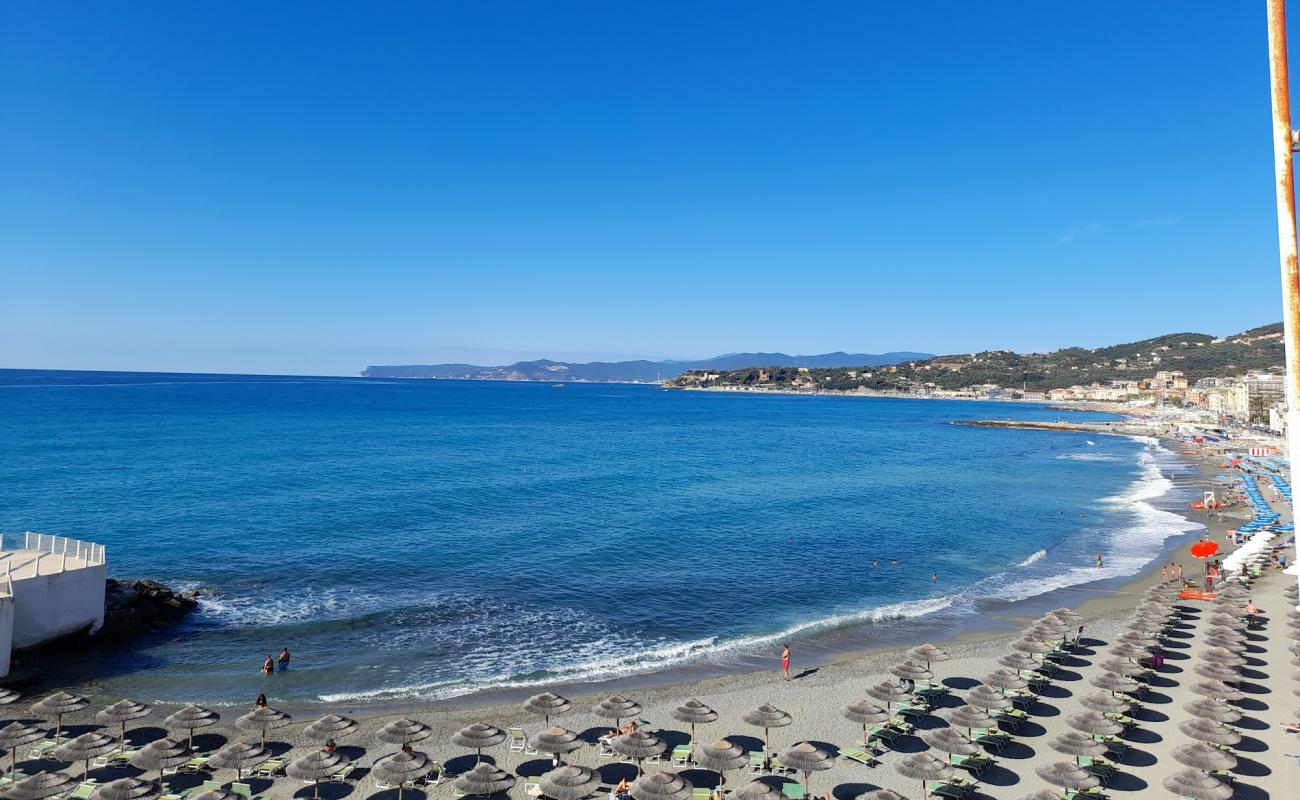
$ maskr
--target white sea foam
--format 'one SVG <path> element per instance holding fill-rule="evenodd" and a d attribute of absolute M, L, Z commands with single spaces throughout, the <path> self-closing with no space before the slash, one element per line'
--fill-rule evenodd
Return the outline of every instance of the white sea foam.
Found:
<path fill-rule="evenodd" d="M 1039 561 L 1047 555 L 1046 549 L 1040 549 L 1029 556 L 1018 564 L 1015 566 L 1022 567 L 1030 565 Z"/>
<path fill-rule="evenodd" d="M 1082 453 L 1069 453 L 1058 455 L 1056 458 L 1060 460 L 1081 461 L 1112 462 L 1120 461 L 1122 459 L 1116 455 L 1104 453 L 1084 452 Z"/>

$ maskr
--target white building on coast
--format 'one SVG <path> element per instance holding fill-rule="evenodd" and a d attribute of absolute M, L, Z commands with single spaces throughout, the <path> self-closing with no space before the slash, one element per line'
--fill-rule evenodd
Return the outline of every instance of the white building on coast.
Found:
<path fill-rule="evenodd" d="M 107 571 L 104 546 L 65 537 L 27 532 L 19 534 L 0 534 L 0 678 L 9 674 L 12 650 L 33 647 L 83 630 L 96 631 L 103 625 Z"/>

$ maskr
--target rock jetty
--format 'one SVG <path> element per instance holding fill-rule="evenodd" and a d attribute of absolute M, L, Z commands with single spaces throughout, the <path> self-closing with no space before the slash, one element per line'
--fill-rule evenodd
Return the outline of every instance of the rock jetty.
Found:
<path fill-rule="evenodd" d="M 178 592 L 162 584 L 149 580 L 108 578 L 105 587 L 105 611 L 103 627 L 96 633 L 94 638 L 104 640 L 117 640 L 133 637 L 148 631 L 169 627 L 179 622 L 197 606 L 198 591 Z"/>

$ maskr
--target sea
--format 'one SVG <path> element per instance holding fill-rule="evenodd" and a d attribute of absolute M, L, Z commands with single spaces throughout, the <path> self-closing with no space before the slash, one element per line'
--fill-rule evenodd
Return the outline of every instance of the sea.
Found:
<path fill-rule="evenodd" d="M 284 707 L 461 703 L 561 686 L 635 682 L 772 667 L 783 643 L 805 664 L 848 650 L 978 629 L 1024 603 L 1056 603 L 1064 592 L 1109 591 L 1198 525 L 1175 513 L 1194 493 L 1193 468 L 1153 441 L 1089 434 L 956 426 L 954 419 L 1093 420 L 1113 417 L 1022 403 L 673 391 L 647 385 L 389 380 L 0 370 L 0 530 L 62 534 L 106 545 L 111 574 L 203 591 L 198 610 L 177 628 L 43 664 L 44 677 L 146 701 L 245 705 L 262 690 Z M 266 677 L 260 662 L 284 646 L 293 652 L 292 669 Z"/>

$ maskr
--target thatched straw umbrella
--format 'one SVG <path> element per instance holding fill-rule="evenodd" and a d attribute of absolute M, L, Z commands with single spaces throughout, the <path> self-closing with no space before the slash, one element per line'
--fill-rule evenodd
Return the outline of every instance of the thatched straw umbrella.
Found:
<path fill-rule="evenodd" d="M 1099 663 L 1100 668 L 1107 672 L 1132 677 L 1145 673 L 1145 668 L 1137 663 L 1120 658 L 1110 658 Z"/>
<path fill-rule="evenodd" d="M 1196 741 L 1232 746 L 1238 744 L 1242 737 L 1240 733 L 1220 723 L 1207 719 L 1182 720 L 1177 726 L 1183 734 Z"/>
<path fill-rule="evenodd" d="M 258 707 L 236 719 L 235 725 L 242 730 L 250 730 L 260 732 L 262 747 L 266 746 L 266 734 L 268 730 L 275 729 L 289 725 L 292 721 L 291 716 L 268 706 Z"/>
<path fill-rule="evenodd" d="M 1053 646 L 1043 641 L 1036 639 L 1021 639 L 1012 643 L 1011 647 L 1016 650 L 1025 653 L 1033 655 L 1041 655 L 1049 652 L 1053 650 Z"/>
<path fill-rule="evenodd" d="M 905 777 L 921 781 L 922 797 L 927 796 L 926 782 L 933 780 L 946 780 L 952 777 L 954 771 L 952 766 L 946 761 L 942 760 L 927 752 L 921 752 L 912 754 L 895 763 L 895 767 L 898 772 Z"/>
<path fill-rule="evenodd" d="M 834 756 L 810 743 L 805 741 L 797 744 L 788 750 L 782 757 L 783 764 L 802 773 L 804 777 L 804 788 L 806 797 L 808 791 L 811 772 L 830 769 L 834 764 Z"/>
<path fill-rule="evenodd" d="M 1235 768 L 1237 764 L 1237 759 L 1233 754 L 1203 742 L 1195 742 L 1180 745 L 1174 749 L 1172 755 L 1178 762 L 1186 766 L 1209 772 L 1217 770 L 1230 770 Z"/>
<path fill-rule="evenodd" d="M 1132 706 L 1129 702 L 1109 693 L 1099 692 L 1081 698 L 1080 703 L 1086 709 L 1095 711 L 1104 714 L 1112 713 L 1127 714 Z"/>
<path fill-rule="evenodd" d="M 725 772 L 745 767 L 748 761 L 746 752 L 742 747 L 723 738 L 701 746 L 695 755 L 695 762 L 698 767 L 716 772 L 718 776 L 718 789 L 721 790 L 725 782 Z"/>
<path fill-rule="evenodd" d="M 127 699 L 122 699 L 102 709 L 96 713 L 96 719 L 106 723 L 120 725 L 120 740 L 121 748 L 125 749 L 125 743 L 126 727 L 128 722 L 148 716 L 152 711 L 150 706 Z"/>
<path fill-rule="evenodd" d="M 929 670 L 926 666 L 919 662 L 908 660 L 891 666 L 887 669 L 890 673 L 901 679 L 910 681 L 929 680 L 934 677 L 934 673 Z"/>
<path fill-rule="evenodd" d="M 764 744 L 765 752 L 770 749 L 769 734 L 769 729 L 787 726 L 791 724 L 793 720 L 789 714 L 770 704 L 762 704 L 756 709 L 745 713 L 743 719 L 746 723 L 756 727 L 761 727 L 764 731 Z"/>
<path fill-rule="evenodd" d="M 580 748 L 583 743 L 576 733 L 568 730 L 561 726 L 556 725 L 548 728 L 537 736 L 533 743 L 535 748 L 540 752 L 555 755 L 562 766 L 564 762 L 559 757 Z"/>
<path fill-rule="evenodd" d="M 399 718 L 384 725 L 376 734 L 381 741 L 391 744 L 402 745 L 407 745 L 425 740 L 433 734 L 433 729 L 424 723 L 407 718 Z"/>
<path fill-rule="evenodd" d="M 429 759 L 426 753 L 404 749 L 377 761 L 372 769 L 372 773 L 383 783 L 396 786 L 398 790 L 398 800 L 401 800 L 405 784 L 414 782 L 428 773 L 430 769 Z"/>
<path fill-rule="evenodd" d="M 1163 778 L 1162 784 L 1166 789 L 1176 795 L 1193 800 L 1229 800 L 1235 791 L 1222 781 L 1196 769 L 1185 769 Z"/>
<path fill-rule="evenodd" d="M 1149 650 L 1130 643 L 1122 642 L 1114 645 L 1110 649 L 1110 653 L 1115 656 L 1135 661 L 1149 656 Z"/>
<path fill-rule="evenodd" d="M 1057 752 L 1075 757 L 1078 765 L 1082 756 L 1099 757 L 1106 753 L 1107 747 L 1104 743 L 1096 741 L 1092 736 L 1073 731 L 1069 731 L 1058 735 L 1048 745 Z"/>
<path fill-rule="evenodd" d="M 843 711 L 844 718 L 863 726 L 863 741 L 866 742 L 869 726 L 889 720 L 892 716 L 891 712 L 877 705 L 866 699 L 860 699 L 847 706 Z"/>
<path fill-rule="evenodd" d="M 552 800 L 583 800 L 596 792 L 600 785 L 600 776 L 591 770 L 575 766 L 561 766 L 542 775 L 539 784 L 541 795 Z"/>
<path fill-rule="evenodd" d="M 524 710 L 534 715 L 543 717 L 545 727 L 550 727 L 550 717 L 560 715 L 571 710 L 573 704 L 565 698 L 550 692 L 543 692 L 527 699 L 523 705 Z M 559 797 L 553 800 L 561 800 Z"/>
<path fill-rule="evenodd" d="M 1115 673 L 1102 673 L 1093 677 L 1088 681 L 1091 685 L 1114 693 L 1121 692 L 1133 692 L 1139 690 L 1139 683 L 1132 678 Z"/>
<path fill-rule="evenodd" d="M 216 724 L 220 719 L 220 715 L 214 711 L 199 705 L 191 704 L 175 712 L 164 719 L 163 724 L 168 728 L 176 728 L 188 731 L 188 748 L 193 749 L 194 730 Z"/>
<path fill-rule="evenodd" d="M 454 789 L 461 795 L 468 796 L 488 796 L 509 791 L 517 782 L 516 778 L 493 765 L 488 763 L 479 762 L 470 770 L 457 777 L 453 782 Z"/>
<path fill-rule="evenodd" d="M 1242 718 L 1241 712 L 1229 704 L 1206 698 L 1186 703 L 1183 707 L 1192 717 L 1210 719 L 1225 724 L 1233 724 Z"/>
<path fill-rule="evenodd" d="M 307 726 L 304 730 L 304 734 L 309 738 L 321 741 L 344 737 L 353 733 L 359 728 L 358 723 L 349 717 L 332 714 L 327 714 Z"/>
<path fill-rule="evenodd" d="M 48 772 L 42 771 L 18 781 L 5 793 L 5 797 L 11 800 L 41 800 L 65 793 L 74 782 L 71 777 L 61 772 Z"/>
<path fill-rule="evenodd" d="M 985 710 L 969 705 L 962 705 L 942 715 L 952 725 L 966 728 L 968 737 L 974 728 L 993 728 L 996 722 Z"/>
<path fill-rule="evenodd" d="M 1193 671 L 1202 677 L 1227 683 L 1234 683 L 1242 679 L 1238 670 L 1215 662 L 1206 662 L 1193 665 Z"/>
<path fill-rule="evenodd" d="M 483 749 L 501 744 L 506 738 L 506 733 L 497 727 L 482 723 L 473 723 L 453 734 L 451 741 L 457 746 L 474 750 L 476 754 L 476 765 L 481 763 L 481 753 Z"/>
<path fill-rule="evenodd" d="M 1229 667 L 1240 667 L 1246 665 L 1246 659 L 1237 653 L 1225 647 L 1214 646 L 1203 650 L 1200 656 L 1202 659 L 1223 665 Z"/>
<path fill-rule="evenodd" d="M 1012 706 L 1012 701 L 1000 691 L 984 685 L 980 684 L 966 692 L 964 698 L 967 704 L 981 709 L 990 710 L 1004 709 Z"/>
<path fill-rule="evenodd" d="M 1076 730 L 1095 735 L 1117 735 L 1123 731 L 1123 726 L 1116 722 L 1094 711 L 1089 710 L 1074 714 L 1066 719 L 1067 724 Z"/>
<path fill-rule="evenodd" d="M 1018 800 L 1061 800 L 1061 796 L 1057 795 L 1054 790 L 1042 789 L 1020 797 Z"/>
<path fill-rule="evenodd" d="M 195 793 L 190 793 L 185 795 L 185 800 L 247 800 L 236 794 L 230 788 L 224 787 L 217 787 L 219 788 L 208 789 Z"/>
<path fill-rule="evenodd" d="M 163 780 L 163 770 L 184 763 L 192 757 L 188 747 L 170 738 L 162 738 L 149 743 L 130 757 L 129 764 L 134 767 L 147 771 L 157 770 L 159 774 L 159 782 Z"/>
<path fill-rule="evenodd" d="M 706 724 L 716 721 L 719 716 L 714 710 L 696 698 L 692 697 L 672 710 L 671 715 L 673 719 L 690 725 L 690 742 L 693 747 L 695 735 L 695 725 L 700 724 Z"/>
<path fill-rule="evenodd" d="M 1029 682 L 1020 676 L 1018 672 L 1006 669 L 997 669 L 980 679 L 982 684 L 1004 690 L 1018 690 L 1027 687 Z"/>
<path fill-rule="evenodd" d="M 343 756 L 336 751 L 315 750 L 290 762 L 286 766 L 286 773 L 291 777 L 301 780 L 313 782 L 313 800 L 319 800 L 319 783 L 321 779 L 329 777 L 337 773 L 344 761 Z"/>
<path fill-rule="evenodd" d="M 620 754 L 633 759 L 635 763 L 638 777 L 642 772 L 642 764 L 645 759 L 661 755 L 667 748 L 667 744 L 661 739 L 643 730 L 634 730 L 628 733 L 620 735 L 608 741 L 609 747 Z"/>
<path fill-rule="evenodd" d="M 949 660 L 951 656 L 948 652 L 930 643 L 926 643 L 922 645 L 914 647 L 907 651 L 908 656 L 917 661 L 921 661 L 926 665 L 926 669 L 930 669 L 932 664 Z"/>
<path fill-rule="evenodd" d="M 786 800 L 782 791 L 760 780 L 754 780 L 735 790 L 733 797 L 737 800 Z"/>
<path fill-rule="evenodd" d="M 38 727 L 19 722 L 13 722 L 0 729 L 0 749 L 8 750 L 11 757 L 11 772 L 16 771 L 16 758 L 17 752 L 20 747 L 45 737 L 46 731 Z"/>
<path fill-rule="evenodd" d="M 951 754 L 964 755 L 973 755 L 980 752 L 980 747 L 973 742 L 967 735 L 954 728 L 946 727 L 922 731 L 920 736 L 925 743 L 934 749 Z"/>
<path fill-rule="evenodd" d="M 1235 654 L 1239 654 L 1245 651 L 1247 644 L 1244 640 L 1229 638 L 1216 635 L 1206 635 L 1202 640 L 1208 645 L 1215 648 L 1221 648 Z"/>
<path fill-rule="evenodd" d="M 892 790 L 884 788 L 880 788 L 866 792 L 858 796 L 853 800 L 909 800 L 906 796 Z"/>
<path fill-rule="evenodd" d="M 84 761 L 83 781 L 87 780 L 90 760 L 111 750 L 117 746 L 117 740 L 101 731 L 92 731 L 76 737 L 54 748 L 52 754 L 56 759 L 68 763 L 79 761 Z"/>
<path fill-rule="evenodd" d="M 637 717 L 644 709 L 635 701 L 620 695 L 611 695 L 593 707 L 592 712 L 597 716 L 608 719 L 615 719 L 615 729 L 621 729 L 621 719 Z"/>
<path fill-rule="evenodd" d="M 1016 652 L 1012 652 L 998 658 L 998 663 L 1004 667 L 1016 670 L 1034 670 L 1041 666 L 1037 660 L 1026 654 Z"/>
<path fill-rule="evenodd" d="M 208 764 L 216 769 L 233 768 L 237 770 L 237 780 L 242 779 L 242 769 L 254 767 L 272 757 L 270 751 L 264 746 L 250 742 L 236 741 L 227 744 L 221 748 L 209 759 Z"/>
<path fill-rule="evenodd" d="M 161 784 L 155 781 L 134 777 L 125 777 L 110 782 L 100 787 L 97 792 L 97 796 L 102 800 L 153 800 L 161 795 L 163 791 Z"/>
<path fill-rule="evenodd" d="M 643 775 L 634 781 L 629 790 L 629 794 L 636 800 L 690 800 L 693 793 L 693 786 L 674 772 L 661 771 L 650 774 Z"/>
<path fill-rule="evenodd" d="M 64 715 L 82 710 L 89 705 L 89 700 L 83 696 L 61 691 L 50 695 L 33 704 L 30 709 L 35 713 L 47 716 L 53 716 L 56 720 L 55 740 L 58 741 L 61 733 L 61 722 Z"/>
<path fill-rule="evenodd" d="M 1100 784 L 1098 779 L 1074 763 L 1062 761 L 1041 765 L 1035 769 L 1036 774 L 1046 782 L 1071 790 L 1090 789 Z"/>
<path fill-rule="evenodd" d="M 1210 679 L 1193 683 L 1189 688 L 1192 692 L 1201 696 L 1219 700 L 1229 701 L 1241 699 L 1244 695 L 1237 689 L 1221 681 Z"/>

